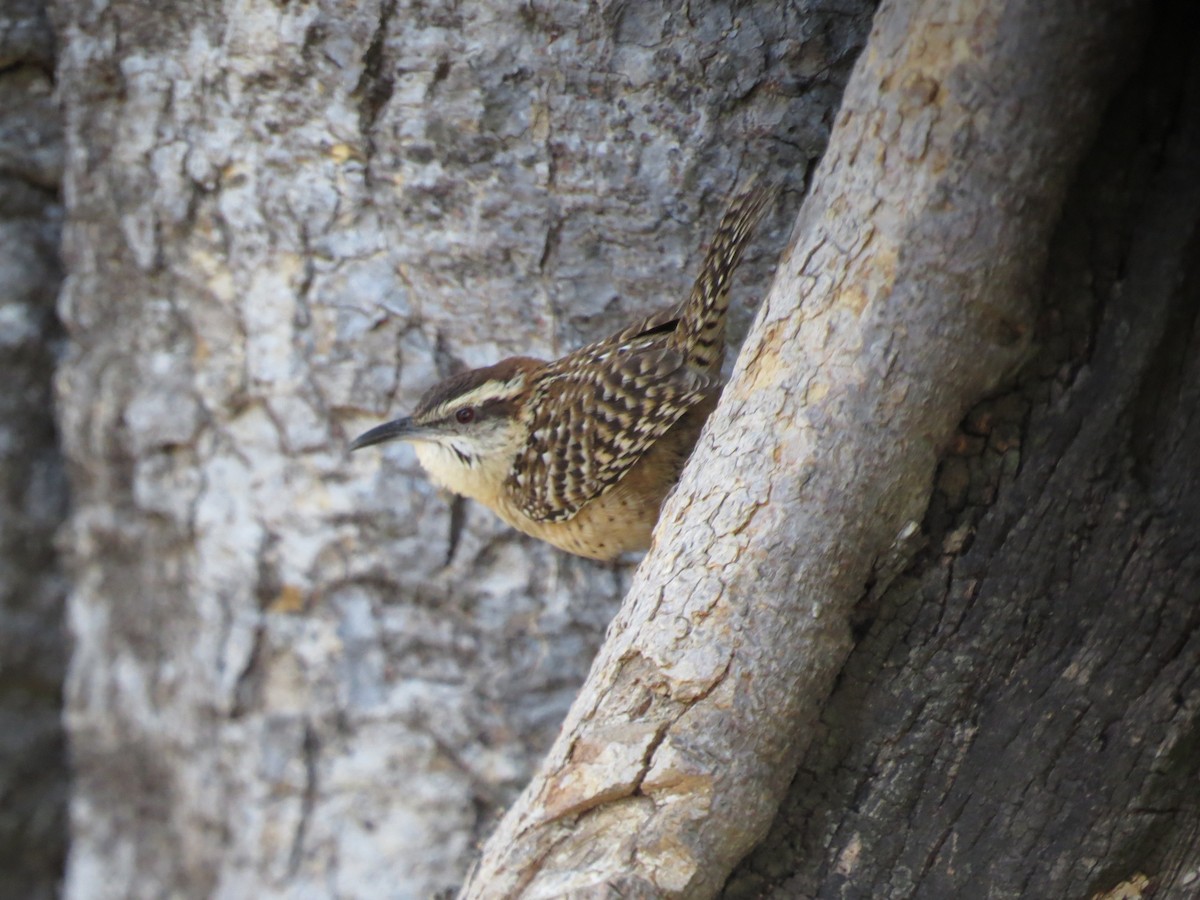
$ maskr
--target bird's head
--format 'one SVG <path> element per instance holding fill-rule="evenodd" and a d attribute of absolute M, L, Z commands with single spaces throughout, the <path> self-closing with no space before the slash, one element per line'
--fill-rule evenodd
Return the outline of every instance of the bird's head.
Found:
<path fill-rule="evenodd" d="M 351 451 L 390 441 L 405 441 L 413 444 L 424 468 L 437 483 L 465 496 L 477 496 L 478 491 L 472 483 L 491 469 L 506 472 L 517 449 L 521 413 L 534 371 L 544 365 L 540 360 L 524 357 L 513 357 L 488 367 L 467 371 L 443 380 L 425 393 L 410 416 L 389 421 L 358 436 L 351 444 Z"/>

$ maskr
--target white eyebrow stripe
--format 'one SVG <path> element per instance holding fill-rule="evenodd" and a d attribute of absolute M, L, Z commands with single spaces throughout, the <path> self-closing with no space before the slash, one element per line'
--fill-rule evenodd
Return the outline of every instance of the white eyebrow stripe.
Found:
<path fill-rule="evenodd" d="M 504 400 L 513 397 L 523 389 L 524 383 L 524 377 L 515 381 L 507 383 L 495 380 L 488 381 L 469 391 L 441 404 L 437 409 L 437 417 L 441 418 L 452 410 L 467 406 L 476 406 L 487 400 Z M 500 393 L 501 386 L 505 386 L 509 389 Z"/>

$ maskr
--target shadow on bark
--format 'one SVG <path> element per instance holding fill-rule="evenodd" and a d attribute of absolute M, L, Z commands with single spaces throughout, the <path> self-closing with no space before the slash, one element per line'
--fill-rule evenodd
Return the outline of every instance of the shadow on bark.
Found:
<path fill-rule="evenodd" d="M 62 140 L 57 107 L 53 95 L 54 41 L 41 2 L 10 0 L 0 12 L 0 897 L 47 898 L 57 896 L 66 845 L 67 772 L 61 714 L 61 688 L 67 657 L 61 620 L 65 585 L 52 540 L 65 512 L 66 488 L 52 415 L 52 378 L 60 329 L 53 309 L 61 277 L 58 256 Z"/>
<path fill-rule="evenodd" d="M 1200 669 L 1200 557 L 1195 522 L 1200 521 L 1198 313 L 1200 302 L 1200 83 L 1196 14 L 1177 4 L 1159 18 L 1141 64 L 1116 99 L 1071 193 L 1052 249 L 1040 326 L 1040 348 L 1015 389 L 972 410 L 940 475 L 925 525 L 930 545 L 920 561 L 859 622 L 859 637 L 768 840 L 736 870 L 723 895 L 729 897 L 1081 897 L 1113 890 L 1156 889 L 1156 896 L 1183 896 L 1195 887 L 1200 808 L 1194 788 L 1198 765 L 1197 674 Z"/>

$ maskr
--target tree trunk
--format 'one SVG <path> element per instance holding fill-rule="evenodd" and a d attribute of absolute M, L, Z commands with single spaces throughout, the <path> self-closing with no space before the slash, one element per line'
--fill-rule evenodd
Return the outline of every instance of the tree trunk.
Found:
<path fill-rule="evenodd" d="M 412 403 L 440 375 L 516 352 L 554 355 L 683 296 L 729 187 L 749 172 L 782 173 L 795 203 L 809 162 L 819 154 L 843 84 L 870 20 L 868 2 L 807 2 L 780 9 L 736 5 L 336 2 L 147 4 L 128 0 L 61 0 L 56 6 L 68 147 L 65 255 L 70 274 L 60 306 L 72 343 L 59 375 L 60 419 L 76 504 L 65 540 L 74 579 L 69 618 L 75 648 L 66 697 L 75 773 L 68 897 L 331 895 L 425 897 L 460 884 L 475 846 L 550 743 L 629 578 L 628 571 L 567 559 L 502 527 L 480 508 L 448 504 L 425 484 L 408 449 L 349 458 L 345 438 Z M 741 328 L 783 239 L 781 210 L 739 275 Z"/>
<path fill-rule="evenodd" d="M 1200 741 L 1200 415 L 1200 17 L 1189 3 L 1159 4 L 1148 42 L 1138 45 L 1140 63 L 1112 104 L 1075 182 L 1049 251 L 1036 353 L 1015 386 L 972 409 L 941 466 L 924 526 L 929 546 L 890 591 L 860 607 L 855 642 L 768 838 L 735 873 L 722 896 L 787 900 L 799 897 L 1192 898 L 1200 891 Z"/>
<path fill-rule="evenodd" d="M 51 406 L 53 364 L 61 336 L 53 310 L 60 279 L 57 251 L 62 210 L 57 190 L 62 162 L 62 138 L 53 93 L 54 44 L 51 29 L 40 3 L 29 0 L 6 0 L 0 4 L 0 897 L 54 898 L 65 852 L 67 775 L 61 719 L 61 686 L 67 658 L 61 624 L 65 579 L 51 542 L 65 512 L 66 482 L 56 444 Z"/>

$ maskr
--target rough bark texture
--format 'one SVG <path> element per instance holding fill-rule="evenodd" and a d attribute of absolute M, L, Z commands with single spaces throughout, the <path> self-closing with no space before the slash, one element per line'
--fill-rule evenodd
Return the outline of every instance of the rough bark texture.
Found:
<path fill-rule="evenodd" d="M 60 278 L 57 251 L 61 214 L 58 192 L 62 155 L 61 129 L 53 92 L 54 47 L 51 31 L 40 1 L 6 0 L 0 3 L 0 897 L 47 898 L 55 896 L 65 850 L 67 777 L 60 717 L 61 685 L 67 657 L 61 626 L 65 581 L 51 542 L 65 512 L 66 484 L 56 443 L 51 406 L 52 372 L 60 333 L 53 310 Z"/>
<path fill-rule="evenodd" d="M 852 611 L 921 519 L 932 494 L 937 459 L 964 413 L 1024 360 L 1034 327 L 1036 287 L 1066 190 L 1130 42 L 1133 3 L 884 3 L 852 80 L 796 235 L 714 418 L 660 525 L 659 537 L 548 759 L 489 841 L 465 897 L 712 896 L 731 868 L 766 831 L 800 753 L 817 732 L 820 710 L 852 645 Z M 1020 560 L 1011 563 L 1008 578 L 1022 579 Z"/>
<path fill-rule="evenodd" d="M 56 6 L 68 146 L 65 257 L 71 273 L 60 304 L 72 345 L 59 379 L 61 423 L 77 504 L 65 540 L 75 577 L 68 618 L 75 645 L 66 701 L 76 774 L 68 897 L 426 896 L 459 883 L 477 840 L 550 742 L 629 577 L 535 547 L 475 508 L 450 506 L 423 483 L 408 449 L 347 457 L 345 436 L 409 406 L 440 374 L 516 352 L 554 354 L 682 296 L 726 192 L 749 171 L 784 172 L 794 200 L 808 162 L 820 152 L 849 66 L 870 22 L 867 2 L 760 4 L 615 3 L 219 2 L 157 4 L 124 0 L 62 0 Z M 759 295 L 782 237 L 781 212 L 740 277 L 740 297 Z"/>
<path fill-rule="evenodd" d="M 732 878 L 726 898 L 1081 897 L 1196 897 L 1200 887 L 1200 529 L 1200 40 L 1200 16 L 1191 4 L 1161 4 L 1139 68 L 1118 96 L 1076 181 L 1051 250 L 1036 356 L 1013 391 L 991 399 L 968 414 L 951 456 L 943 460 L 925 526 L 930 548 L 880 602 L 862 608 L 859 635 L 770 837 Z"/>
<path fill-rule="evenodd" d="M 850 61 L 865 35 L 866 4 L 474 4 L 60 1 L 61 92 L 69 123 L 66 320 L 74 342 L 60 380 L 63 431 L 79 502 L 63 544 L 72 555 L 70 723 L 77 769 L 69 897 L 426 896 L 458 884 L 477 841 L 550 741 L 629 575 L 557 556 L 428 491 L 407 450 L 347 460 L 344 435 L 408 406 L 437 375 L 514 352 L 557 353 L 681 295 L 727 188 L 748 171 L 786 172 L 793 190 L 820 147 Z M 801 768 L 767 839 L 726 884 L 726 897 L 1193 897 L 1200 882 L 1198 772 L 1200 436 L 1200 71 L 1196 14 L 1172 3 L 1076 182 L 1054 241 L 1048 231 L 1110 65 L 1141 47 L 1136 27 L 1105 48 L 1109 4 L 910 3 L 886 6 L 794 249 L 705 452 L 673 506 L 671 552 L 659 552 L 597 670 L 619 688 L 578 708 L 530 819 L 528 797 L 500 832 L 519 853 L 554 846 L 523 871 L 495 841 L 475 892 L 494 895 L 523 879 L 527 896 L 704 894 L 765 828 L 798 753 Z M 51 42 L 37 3 L 10 0 L 0 10 L 1 271 L 0 390 L 0 675 L 0 895 L 49 896 L 61 850 L 61 744 L 54 709 L 62 650 L 54 629 L 62 583 L 48 546 L 64 502 L 48 416 L 57 171 L 48 95 Z M 1036 351 L 1017 384 L 954 421 L 1033 331 Z M 740 278 L 738 308 L 760 291 L 782 237 L 782 208 Z M 922 519 L 927 547 L 887 593 L 894 534 Z"/>

